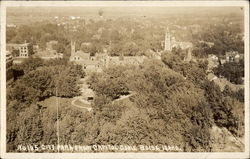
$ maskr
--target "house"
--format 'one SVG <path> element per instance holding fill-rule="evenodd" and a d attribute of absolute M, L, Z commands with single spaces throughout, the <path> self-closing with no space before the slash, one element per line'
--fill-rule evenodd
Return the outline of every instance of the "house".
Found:
<path fill-rule="evenodd" d="M 215 43 L 211 42 L 200 40 L 199 42 L 200 44 L 204 44 L 210 48 L 214 46 L 214 44 Z"/>
<path fill-rule="evenodd" d="M 54 50 L 54 46 L 58 44 L 58 41 L 52 40 L 46 43 L 46 50 Z"/>
<path fill-rule="evenodd" d="M 39 48 L 37 45 L 35 57 L 36 56 L 46 60 L 52 59 L 63 58 L 63 53 L 58 53 L 54 48 L 54 46 L 58 44 L 58 41 L 53 40 L 46 43 L 46 48 L 45 50 L 39 49 Z"/>
<path fill-rule="evenodd" d="M 228 51 L 230 52 L 226 52 L 225 57 L 227 62 L 239 62 L 240 59 L 244 59 L 244 54 L 240 54 L 236 51 Z"/>
<path fill-rule="evenodd" d="M 20 53 L 19 56 L 20 57 L 28 58 L 29 54 L 28 44 L 29 45 L 28 43 L 23 43 L 25 44 L 21 44 L 19 48 Z"/>
<path fill-rule="evenodd" d="M 70 61 L 79 61 L 86 60 L 90 60 L 90 53 L 86 53 L 80 50 L 79 51 L 72 53 L 71 54 Z"/>
<path fill-rule="evenodd" d="M 208 57 L 209 58 L 211 58 L 211 60 L 216 61 L 218 61 L 218 57 L 217 56 L 213 54 L 209 54 Z"/>
<path fill-rule="evenodd" d="M 129 65 L 133 65 L 138 66 L 142 63 L 143 63 L 146 58 L 145 56 L 108 56 L 106 59 L 106 61 L 105 66 L 108 67 L 116 65 L 122 65 L 124 66 Z"/>
<path fill-rule="evenodd" d="M 6 26 L 10 28 L 15 28 L 18 27 L 14 24 L 7 24 Z"/>
<path fill-rule="evenodd" d="M 10 53 L 11 52 L 15 50 L 18 50 L 18 55 L 19 53 L 18 57 L 23 58 L 28 58 L 30 53 L 33 51 L 33 47 L 30 43 L 26 43 L 26 40 L 25 43 L 21 44 L 7 44 L 6 47 L 6 51 L 7 49 Z"/>
<path fill-rule="evenodd" d="M 56 50 L 51 50 L 49 51 L 45 50 L 41 50 L 39 51 L 34 55 L 36 56 L 46 60 L 52 59 L 56 59 L 63 58 L 63 54 L 61 53 L 57 53 Z"/>

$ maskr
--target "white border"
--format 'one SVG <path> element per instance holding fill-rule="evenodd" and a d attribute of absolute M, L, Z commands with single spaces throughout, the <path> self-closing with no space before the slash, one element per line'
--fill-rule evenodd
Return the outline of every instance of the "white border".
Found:
<path fill-rule="evenodd" d="M 157 158 L 215 158 L 250 158 L 249 151 L 249 92 L 248 87 L 249 89 L 249 5 L 248 1 L 181 1 L 104 1 L 47 1 L 3 1 L 1 4 L 1 157 L 4 158 L 71 158 Z M 169 152 L 171 153 L 20 153 L 6 153 L 6 86 L 6 79 L 5 75 L 6 71 L 5 55 L 6 23 L 6 7 L 10 6 L 22 6 L 29 7 L 40 6 L 47 7 L 45 6 L 64 7 L 81 7 L 79 6 L 86 7 L 132 7 L 136 6 L 147 7 L 191 7 L 199 7 L 203 6 L 206 7 L 211 6 L 215 7 L 216 6 L 220 7 L 229 6 L 240 6 L 244 7 L 245 11 L 244 15 L 245 27 L 245 152 L 239 153 L 230 152 L 222 153 L 215 152 L 205 153 L 180 153 L 182 152 L 175 153 Z"/>

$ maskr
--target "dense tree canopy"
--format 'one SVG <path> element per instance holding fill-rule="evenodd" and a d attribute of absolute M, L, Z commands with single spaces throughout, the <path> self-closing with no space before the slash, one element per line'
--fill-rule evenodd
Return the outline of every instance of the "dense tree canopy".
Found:
<path fill-rule="evenodd" d="M 214 73 L 218 76 L 222 76 L 229 80 L 231 82 L 235 84 L 243 84 L 244 72 L 244 60 L 240 60 L 239 62 L 227 62 L 224 64 L 220 65 L 217 67 L 213 69 Z"/>

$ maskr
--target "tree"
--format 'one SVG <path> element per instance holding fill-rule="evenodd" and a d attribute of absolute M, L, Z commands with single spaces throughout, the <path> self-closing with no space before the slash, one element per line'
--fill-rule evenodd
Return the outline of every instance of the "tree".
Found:
<path fill-rule="evenodd" d="M 15 57 L 19 56 L 19 50 L 18 49 L 14 49 L 11 53 L 13 57 Z"/>
<path fill-rule="evenodd" d="M 55 95 L 62 97 L 72 97 L 80 95 L 79 85 L 78 87 L 77 84 L 77 79 L 74 77 L 67 74 L 69 73 L 65 71 L 63 72 L 59 72 L 61 73 L 57 76 L 56 80 L 56 84 L 55 88 L 57 89 L 57 94 Z"/>
<path fill-rule="evenodd" d="M 20 102 L 21 103 L 26 103 L 26 105 L 30 104 L 36 101 L 38 101 L 40 93 L 39 91 L 34 88 L 31 87 L 26 85 L 23 81 L 20 80 L 16 81 L 16 85 L 12 88 L 11 87 L 8 96 L 10 101 L 14 101 L 16 100 Z M 21 108 L 16 108 L 19 109 Z M 21 104 L 20 106 L 22 106 Z"/>
<path fill-rule="evenodd" d="M 40 58 L 33 58 L 31 57 L 27 59 L 20 65 L 19 69 L 20 68 L 25 72 L 23 73 L 27 73 L 31 71 L 35 70 L 39 67 L 44 66 L 44 60 L 43 60 Z"/>
<path fill-rule="evenodd" d="M 229 80 L 231 82 L 235 84 L 241 84 L 243 83 L 243 79 L 242 79 L 244 76 L 244 60 L 240 60 L 239 62 L 227 62 L 225 63 L 226 64 L 220 65 L 217 67 L 213 69 L 214 73 L 218 76 L 223 76 Z"/>
<path fill-rule="evenodd" d="M 28 143 L 32 144 L 36 144 L 40 143 L 41 140 L 42 142 L 43 134 L 43 125 L 41 121 L 41 114 L 39 111 L 39 110 L 36 105 L 31 105 L 30 107 L 26 108 L 24 112 L 21 112 L 19 118 L 18 122 L 19 130 L 17 134 L 17 141 L 16 139 L 17 144 L 20 144 L 25 145 Z"/>
<path fill-rule="evenodd" d="M 238 24 L 236 24 L 236 23 L 232 25 L 225 21 L 219 24 L 215 25 L 210 25 L 207 30 L 206 28 L 202 33 L 202 38 L 201 40 L 214 43 L 214 44 L 210 49 L 212 53 L 218 56 L 226 55 L 224 54 L 228 51 L 237 51 L 241 53 L 245 52 L 244 51 L 244 43 L 242 39 L 243 39 L 241 33 L 243 32 L 243 28 Z"/>
<path fill-rule="evenodd" d="M 70 73 L 69 71 L 70 75 L 71 75 L 75 77 L 84 78 L 85 77 L 85 73 L 84 70 L 83 70 L 81 65 L 71 65 L 70 68 Z"/>
<path fill-rule="evenodd" d="M 24 81 L 25 85 L 35 89 L 40 93 L 39 96 L 40 100 L 51 96 L 54 94 L 55 86 L 55 82 L 54 77 L 55 79 L 53 72 L 50 70 L 54 68 L 46 67 L 42 67 L 42 68 L 34 70 L 35 71 L 30 71 L 29 73 L 25 74 L 22 80 Z"/>

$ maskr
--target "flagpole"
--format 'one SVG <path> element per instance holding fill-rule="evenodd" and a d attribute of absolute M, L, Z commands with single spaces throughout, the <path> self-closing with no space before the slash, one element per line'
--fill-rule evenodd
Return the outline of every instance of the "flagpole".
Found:
<path fill-rule="evenodd" d="M 59 138 L 59 106 L 58 99 L 58 95 L 57 86 L 56 89 L 56 101 L 57 105 L 56 103 L 57 107 L 57 149 L 59 153 L 59 149 L 58 149 L 60 141 Z"/>

